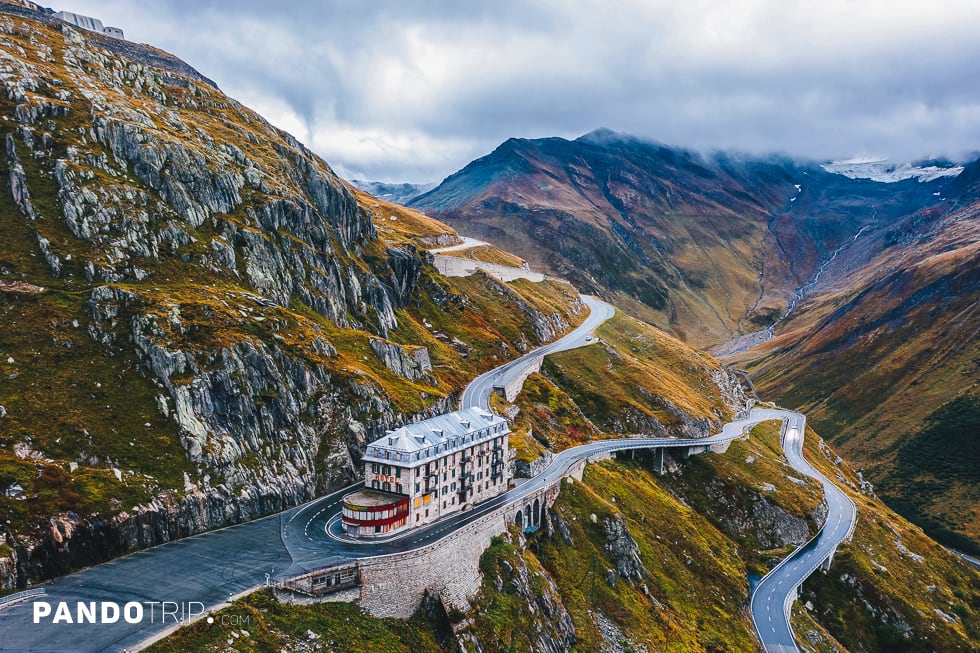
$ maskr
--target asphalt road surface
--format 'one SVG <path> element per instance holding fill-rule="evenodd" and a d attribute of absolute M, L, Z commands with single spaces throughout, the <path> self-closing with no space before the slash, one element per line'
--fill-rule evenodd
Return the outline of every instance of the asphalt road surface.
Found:
<path fill-rule="evenodd" d="M 751 601 L 751 610 L 757 633 L 767 653 L 786 653 L 799 651 L 789 620 L 791 606 L 796 597 L 795 589 L 819 567 L 841 542 L 851 534 L 856 518 L 856 508 L 850 498 L 806 461 L 802 454 L 806 418 L 798 413 L 783 413 L 788 420 L 783 439 L 783 448 L 787 459 L 794 469 L 819 481 L 823 486 L 828 509 L 826 521 L 816 537 L 796 550 L 761 580 L 754 590 Z"/>
<path fill-rule="evenodd" d="M 463 250 L 481 246 L 491 245 L 487 242 L 464 236 L 460 236 L 463 242 L 457 245 L 430 249 L 426 251 L 435 254 L 440 254 L 448 252 Z"/>
<path fill-rule="evenodd" d="M 481 407 L 489 410 L 489 399 L 495 385 L 504 385 L 522 371 L 536 358 L 542 358 L 549 354 L 584 346 L 594 341 L 591 332 L 614 315 L 615 309 L 609 304 L 592 296 L 582 295 L 583 300 L 591 311 L 582 324 L 558 340 L 538 348 L 518 358 L 479 376 L 466 387 L 461 398 L 461 408 Z"/>

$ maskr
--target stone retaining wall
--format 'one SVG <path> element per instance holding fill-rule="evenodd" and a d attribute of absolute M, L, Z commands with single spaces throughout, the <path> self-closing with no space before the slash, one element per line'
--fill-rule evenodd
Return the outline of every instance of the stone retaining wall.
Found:
<path fill-rule="evenodd" d="M 517 513 L 521 512 L 523 525 L 528 525 L 523 516 L 536 508 L 539 514 L 531 522 L 539 526 L 544 524 L 543 513 L 552 506 L 560 491 L 559 480 L 512 504 L 503 506 L 427 546 L 407 552 L 351 561 L 360 569 L 361 587 L 315 597 L 287 591 L 289 587 L 304 588 L 310 585 L 310 579 L 321 572 L 315 571 L 287 582 L 279 594 L 283 601 L 305 603 L 323 601 L 357 602 L 369 613 L 377 617 L 409 618 L 417 610 L 426 594 L 440 595 L 448 608 L 466 612 L 471 608 L 470 603 L 479 590 L 482 580 L 478 562 L 494 536 L 503 534 L 511 524 L 517 523 Z"/>
<path fill-rule="evenodd" d="M 531 374 L 539 372 L 544 358 L 539 356 L 529 361 L 521 371 L 515 375 L 513 379 L 503 386 L 494 386 L 494 391 L 502 394 L 507 401 L 512 403 L 523 388 L 523 384 Z"/>
<path fill-rule="evenodd" d="M 433 263 L 437 270 L 445 276 L 469 276 L 481 270 L 502 281 L 507 282 L 519 279 L 525 279 L 535 282 L 543 281 L 546 277 L 544 274 L 532 271 L 525 267 L 514 267 L 457 257 L 433 254 Z"/>

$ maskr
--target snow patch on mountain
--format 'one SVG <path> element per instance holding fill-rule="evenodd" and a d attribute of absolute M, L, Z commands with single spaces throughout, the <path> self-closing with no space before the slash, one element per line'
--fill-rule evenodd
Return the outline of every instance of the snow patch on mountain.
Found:
<path fill-rule="evenodd" d="M 929 182 L 944 177 L 956 177 L 964 170 L 963 166 L 917 165 L 910 163 L 897 164 L 884 159 L 857 158 L 841 161 L 837 161 L 822 165 L 823 169 L 831 173 L 840 174 L 852 179 L 866 179 L 886 183 L 893 183 L 916 177 L 921 183 Z"/>

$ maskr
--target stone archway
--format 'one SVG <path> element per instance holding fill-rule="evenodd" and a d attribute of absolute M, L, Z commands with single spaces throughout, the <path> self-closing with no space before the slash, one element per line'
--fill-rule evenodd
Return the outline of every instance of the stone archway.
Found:
<path fill-rule="evenodd" d="M 523 510 L 519 509 L 516 514 L 515 518 L 515 522 L 517 526 L 523 530 L 524 527 Z"/>
<path fill-rule="evenodd" d="M 540 507 L 540 500 L 535 498 L 532 513 L 532 526 L 540 526 L 540 516 L 541 512 Z"/>
<path fill-rule="evenodd" d="M 533 526 L 532 519 L 531 508 L 530 503 L 524 507 L 524 515 L 525 519 L 524 520 L 527 527 Z"/>

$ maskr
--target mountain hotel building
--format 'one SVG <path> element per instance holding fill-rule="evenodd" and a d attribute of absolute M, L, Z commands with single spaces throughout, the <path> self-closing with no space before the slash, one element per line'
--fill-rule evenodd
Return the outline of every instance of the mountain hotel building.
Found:
<path fill-rule="evenodd" d="M 403 528 L 410 528 L 423 525 L 505 492 L 510 482 L 507 461 L 509 427 L 504 419 L 480 408 L 469 408 L 404 426 L 367 445 L 363 460 L 365 467 L 365 488 L 343 498 L 342 527 L 349 535 L 364 537 L 386 535 Z"/>

